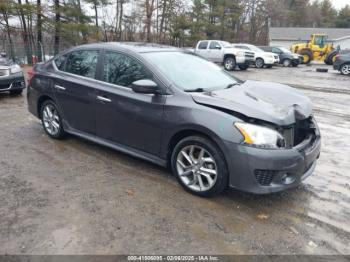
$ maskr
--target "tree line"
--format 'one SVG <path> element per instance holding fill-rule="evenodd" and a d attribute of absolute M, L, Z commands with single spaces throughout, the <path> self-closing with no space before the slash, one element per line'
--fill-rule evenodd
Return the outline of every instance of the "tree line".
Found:
<path fill-rule="evenodd" d="M 337 27 L 350 28 L 350 4 L 338 11 L 334 8 L 329 0 L 183 0 L 1 0 L 0 7 L 0 24 L 2 47 L 13 59 L 22 54 L 28 64 L 32 64 L 34 59 L 42 62 L 44 54 L 55 55 L 61 50 L 72 46 L 91 42 L 106 41 L 136 41 L 153 42 L 178 46 L 193 46 L 195 42 L 201 39 L 219 39 L 234 42 L 248 42 L 256 44 L 266 44 L 268 40 L 268 34 L 269 26 L 298 27 Z"/>

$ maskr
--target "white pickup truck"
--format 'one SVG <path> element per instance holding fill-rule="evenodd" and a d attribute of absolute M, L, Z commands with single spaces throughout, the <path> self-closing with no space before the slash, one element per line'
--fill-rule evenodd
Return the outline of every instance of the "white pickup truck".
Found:
<path fill-rule="evenodd" d="M 233 71 L 237 65 L 241 70 L 246 70 L 249 66 L 255 62 L 254 57 L 254 52 L 247 51 L 240 49 L 236 48 L 228 42 L 216 40 L 205 40 L 203 41 L 199 41 L 195 49 L 195 53 L 200 56 L 210 61 L 223 64 L 225 69 L 229 71 Z"/>

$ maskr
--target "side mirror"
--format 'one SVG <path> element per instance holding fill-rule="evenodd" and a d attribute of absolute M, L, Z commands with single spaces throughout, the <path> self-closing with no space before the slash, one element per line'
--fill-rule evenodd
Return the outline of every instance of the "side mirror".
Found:
<path fill-rule="evenodd" d="M 160 90 L 158 86 L 154 81 L 147 79 L 143 79 L 141 80 L 140 80 L 133 82 L 131 86 L 132 90 L 136 93 L 151 94 L 159 94 L 160 92 Z"/>
<path fill-rule="evenodd" d="M 220 50 L 222 49 L 221 46 L 215 46 L 215 49 Z"/>

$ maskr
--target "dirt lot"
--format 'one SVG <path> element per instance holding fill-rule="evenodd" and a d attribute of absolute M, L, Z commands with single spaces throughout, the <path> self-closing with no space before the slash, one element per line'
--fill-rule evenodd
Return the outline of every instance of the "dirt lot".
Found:
<path fill-rule="evenodd" d="M 341 76 L 333 71 L 327 74 L 314 72 L 315 67 L 304 67 L 255 70 L 234 73 L 242 79 L 271 80 L 296 85 L 314 101 L 315 113 L 323 135 L 323 150 L 315 174 L 298 188 L 282 193 L 265 196 L 256 196 L 231 190 L 220 196 L 212 199 L 202 199 L 186 193 L 177 183 L 168 170 L 71 136 L 61 142 L 50 139 L 44 134 L 39 122 L 27 112 L 25 96 L 11 97 L 3 93 L 0 97 L 0 253 L 19 254 L 222 254 L 350 254 L 350 135 L 350 78 Z"/>

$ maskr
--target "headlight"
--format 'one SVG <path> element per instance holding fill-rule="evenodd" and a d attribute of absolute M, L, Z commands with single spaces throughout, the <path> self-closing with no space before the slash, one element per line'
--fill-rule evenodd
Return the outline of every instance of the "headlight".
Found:
<path fill-rule="evenodd" d="M 253 124 L 238 122 L 234 124 L 236 128 L 240 131 L 244 138 L 244 143 L 250 145 L 263 148 L 268 148 L 272 149 L 283 148 L 285 147 L 285 143 L 284 139 L 280 133 L 273 129 Z"/>
<path fill-rule="evenodd" d="M 17 65 L 14 66 L 10 68 L 10 73 L 13 74 L 19 73 L 22 72 L 21 67 Z"/>

